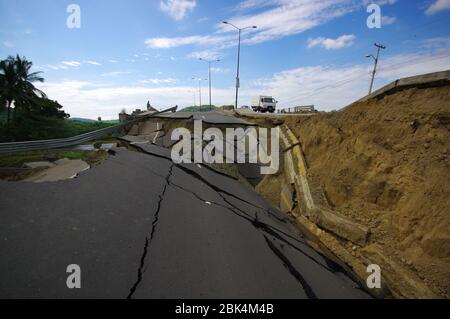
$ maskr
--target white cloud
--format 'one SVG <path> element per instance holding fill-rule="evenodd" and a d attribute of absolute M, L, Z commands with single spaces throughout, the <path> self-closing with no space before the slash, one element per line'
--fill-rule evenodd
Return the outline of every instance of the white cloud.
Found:
<path fill-rule="evenodd" d="M 167 78 L 163 79 L 157 78 L 151 78 L 153 79 L 149 79 L 140 81 L 140 83 L 145 84 L 173 84 L 177 83 L 177 80 L 172 78 Z"/>
<path fill-rule="evenodd" d="M 78 67 L 82 64 L 80 62 L 76 61 L 63 61 L 62 64 L 66 66 L 73 67 Z"/>
<path fill-rule="evenodd" d="M 267 0 L 245 0 L 238 4 L 237 8 L 235 9 L 239 11 L 242 10 L 257 8 L 260 8 L 276 4 L 279 1 Z"/>
<path fill-rule="evenodd" d="M 382 18 L 381 22 L 382 26 L 389 25 L 390 25 L 396 22 L 396 17 L 390 16 L 382 16 Z"/>
<path fill-rule="evenodd" d="M 3 44 L 5 47 L 10 48 L 14 47 L 14 43 L 10 41 L 4 41 Z"/>
<path fill-rule="evenodd" d="M 392 5 L 396 3 L 398 1 L 396 0 L 363 0 L 363 4 L 366 6 L 373 3 L 380 5 L 378 6 L 388 5 Z"/>
<path fill-rule="evenodd" d="M 112 71 L 114 72 L 109 72 L 101 74 L 102 77 L 115 77 L 117 76 L 130 74 L 130 72 L 124 71 Z"/>
<path fill-rule="evenodd" d="M 181 20 L 185 17 L 188 12 L 193 11 L 193 10 L 196 6 L 196 1 L 194 0 L 168 0 L 164 1 L 160 1 L 160 8 L 163 12 L 167 13 L 170 17 L 177 21 Z"/>
<path fill-rule="evenodd" d="M 230 22 L 238 26 L 250 26 L 255 25 L 259 28 L 250 31 L 244 43 L 253 44 L 280 38 L 304 32 L 334 19 L 345 15 L 361 7 L 361 3 L 357 3 L 352 0 L 327 0 L 323 1 L 309 0 L 273 0 L 267 9 L 255 14 L 249 14 L 236 17 L 229 19 Z M 218 25 L 219 32 L 235 32 L 232 27 L 222 24 Z M 259 5 L 264 4 L 266 7 L 268 3 L 259 1 Z"/>
<path fill-rule="evenodd" d="M 351 46 L 356 37 L 355 35 L 343 35 L 335 39 L 320 37 L 308 40 L 308 48 L 312 48 L 318 46 L 320 46 L 328 50 L 333 49 L 331 50 L 339 49 Z"/>
<path fill-rule="evenodd" d="M 200 17 L 197 21 L 197 23 L 202 23 L 210 20 L 209 19 L 208 17 L 202 17 L 201 19 Z"/>
<path fill-rule="evenodd" d="M 189 54 L 188 57 L 194 59 L 199 59 L 216 60 L 220 58 L 220 54 L 216 51 L 197 51 Z"/>
<path fill-rule="evenodd" d="M 240 105 L 249 104 L 254 95 L 272 95 L 280 101 L 280 107 L 291 107 L 297 105 L 315 104 L 321 110 L 339 109 L 366 95 L 370 79 L 371 63 L 368 59 L 367 64 L 359 64 L 351 66 L 321 65 L 298 68 L 283 71 L 264 79 L 259 79 L 242 83 L 242 88 L 240 92 Z M 161 109 L 177 105 L 181 107 L 192 105 L 193 101 L 193 92 L 199 92 L 196 83 L 189 86 L 177 86 L 170 82 L 170 78 L 149 79 L 147 84 L 163 84 L 162 88 L 145 85 L 129 86 L 101 86 L 97 84 L 80 81 L 66 81 L 39 83 L 38 87 L 47 93 L 49 97 L 61 103 L 66 111 L 75 117 L 79 117 L 115 119 L 122 108 L 126 108 L 129 112 L 138 107 L 144 108 L 146 101 L 150 99 L 152 104 Z M 450 64 L 450 53 L 446 52 L 429 53 L 403 54 L 387 57 L 382 56 L 379 70 L 375 83 L 376 88 L 402 77 L 438 71 L 446 70 Z M 233 104 L 235 90 L 233 87 L 219 88 L 213 87 L 213 103 L 217 105 Z"/>
<path fill-rule="evenodd" d="M 63 61 L 63 62 L 55 64 L 48 64 L 40 66 L 39 68 L 43 70 L 52 70 L 56 71 L 61 70 L 67 70 L 70 68 L 77 68 L 82 65 L 82 63 L 78 61 Z"/>
<path fill-rule="evenodd" d="M 368 90 L 372 65 L 368 64 L 359 64 L 345 67 L 331 65 L 327 66 L 322 65 L 309 67 L 305 67 L 288 70 L 276 74 L 272 77 L 255 82 L 259 87 L 259 94 L 273 95 L 279 100 L 281 107 L 292 107 L 298 105 L 305 105 L 314 104 L 320 109 L 327 110 L 338 109 L 344 107 L 366 95 Z M 450 64 L 450 54 L 434 53 L 403 54 L 384 58 L 382 56 L 375 83 L 375 89 L 399 78 L 439 71 L 446 70 Z"/>
<path fill-rule="evenodd" d="M 118 63 L 118 61 L 113 59 L 109 59 L 108 62 L 113 63 Z"/>
<path fill-rule="evenodd" d="M 430 38 L 423 41 L 423 47 L 428 49 L 432 49 L 440 51 L 450 49 L 450 37 L 436 37 L 434 38 Z"/>
<path fill-rule="evenodd" d="M 321 1 L 313 0 L 281 0 L 261 1 L 257 0 L 255 1 L 245 1 L 239 6 L 240 10 L 254 9 L 256 7 L 260 9 L 257 13 L 243 14 L 227 19 L 226 20 L 238 26 L 257 26 L 257 29 L 252 29 L 244 31 L 243 36 L 243 43 L 250 44 L 254 44 L 281 38 L 292 35 L 304 32 L 361 8 L 363 3 L 352 0 L 325 0 Z M 149 48 L 171 48 L 186 45 L 214 45 L 220 48 L 224 48 L 232 46 L 236 44 L 236 30 L 230 26 L 222 23 L 217 25 L 217 32 L 212 35 L 195 35 L 184 37 L 178 37 L 172 38 L 164 37 L 147 39 L 145 42 Z"/>
<path fill-rule="evenodd" d="M 224 38 L 215 36 L 189 36 L 187 37 L 181 37 L 169 38 L 165 37 L 157 38 L 151 38 L 146 40 L 145 43 L 148 47 L 153 48 L 158 48 L 163 49 L 177 47 L 185 45 L 189 45 L 193 44 L 200 45 L 211 45 L 220 43 Z"/>
<path fill-rule="evenodd" d="M 89 60 L 85 62 L 87 63 L 87 64 L 99 66 L 102 65 L 100 63 L 95 61 Z"/>
<path fill-rule="evenodd" d="M 227 73 L 231 70 L 228 69 L 224 69 L 219 67 L 211 67 L 211 72 L 216 73 Z"/>
<path fill-rule="evenodd" d="M 198 92 L 198 88 L 196 85 L 190 86 L 173 86 L 161 87 L 135 86 L 99 87 L 91 83 L 79 81 L 64 81 L 62 82 L 53 82 L 39 83 L 37 86 L 45 92 L 52 99 L 56 100 L 64 106 L 64 110 L 69 113 L 73 117 L 82 117 L 96 119 L 99 115 L 104 119 L 116 119 L 120 111 L 124 108 L 129 112 L 139 107 L 143 109 L 148 100 L 159 109 L 163 109 L 177 105 L 181 107 L 193 105 L 193 92 Z M 213 102 L 218 105 L 227 104 L 233 104 L 234 97 L 233 96 L 234 88 L 230 87 L 229 89 L 221 89 L 213 88 Z M 246 96 L 247 92 L 243 91 L 242 96 Z"/>
<path fill-rule="evenodd" d="M 426 9 L 425 14 L 428 15 L 432 15 L 445 10 L 450 10 L 450 0 L 437 0 L 433 3 Z"/>

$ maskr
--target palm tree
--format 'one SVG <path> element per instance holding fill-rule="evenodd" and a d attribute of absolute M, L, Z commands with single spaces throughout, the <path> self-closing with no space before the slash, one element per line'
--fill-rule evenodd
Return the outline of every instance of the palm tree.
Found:
<path fill-rule="evenodd" d="M 7 114 L 7 122 L 9 128 L 11 106 L 13 102 L 17 105 L 26 105 L 39 95 L 45 98 L 45 94 L 34 86 L 32 82 L 44 82 L 43 78 L 39 76 L 40 72 L 29 73 L 32 66 L 32 62 L 26 60 L 26 58 L 20 58 L 19 54 L 16 57 L 10 56 L 5 60 L 0 61 L 0 95 L 5 102 L 6 100 Z"/>

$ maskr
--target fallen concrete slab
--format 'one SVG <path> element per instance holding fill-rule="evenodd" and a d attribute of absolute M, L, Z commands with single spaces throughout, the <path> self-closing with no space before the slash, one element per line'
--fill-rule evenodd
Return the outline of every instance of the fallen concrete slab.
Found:
<path fill-rule="evenodd" d="M 100 150 L 106 150 L 106 151 L 111 149 L 117 147 L 117 143 L 105 143 L 107 144 L 103 144 L 100 146 Z"/>
<path fill-rule="evenodd" d="M 92 144 L 81 144 L 83 145 L 78 145 L 72 148 L 75 150 L 86 151 L 94 151 L 95 149 L 94 145 Z"/>
<path fill-rule="evenodd" d="M 164 131 L 156 131 L 156 132 L 148 134 L 138 135 L 134 136 L 132 135 L 128 135 L 118 138 L 124 141 L 128 142 L 132 144 L 141 144 L 152 143 L 156 143 L 157 139 L 164 137 L 165 133 Z"/>
<path fill-rule="evenodd" d="M 28 178 L 24 181 L 36 183 L 52 182 L 64 180 L 69 179 L 76 177 L 78 173 L 85 171 L 91 167 L 85 162 L 81 160 L 74 160 L 62 159 L 55 162 L 56 166 L 50 168 Z"/>
<path fill-rule="evenodd" d="M 22 165 L 26 168 L 34 169 L 37 168 L 48 168 L 56 166 L 57 165 L 53 163 L 48 161 L 41 161 L 37 162 L 27 162 Z"/>
<path fill-rule="evenodd" d="M 138 132 L 139 133 L 135 135 L 146 135 L 151 134 L 155 132 L 163 130 L 163 124 L 158 122 L 147 121 L 139 124 Z"/>
<path fill-rule="evenodd" d="M 120 139 L 133 144 L 146 143 L 150 143 L 150 139 L 146 136 L 141 136 L 125 135 L 127 136 L 120 137 Z"/>

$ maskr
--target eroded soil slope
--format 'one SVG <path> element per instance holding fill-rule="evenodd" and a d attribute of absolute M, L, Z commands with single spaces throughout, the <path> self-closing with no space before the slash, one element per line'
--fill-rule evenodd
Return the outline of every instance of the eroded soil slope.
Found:
<path fill-rule="evenodd" d="M 423 89 L 413 88 L 382 98 L 353 104 L 339 112 L 302 118 L 290 118 L 286 122 L 299 138 L 306 156 L 312 179 L 320 183 L 331 206 L 342 213 L 371 228 L 370 244 L 364 249 L 381 249 L 383 253 L 416 273 L 435 293 L 445 297 L 450 297 L 450 90 L 450 86 Z"/>

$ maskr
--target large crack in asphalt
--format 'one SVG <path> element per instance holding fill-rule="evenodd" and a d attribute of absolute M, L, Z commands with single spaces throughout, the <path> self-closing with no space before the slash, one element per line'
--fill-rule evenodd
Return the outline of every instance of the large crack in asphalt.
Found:
<path fill-rule="evenodd" d="M 305 292 L 305 293 L 309 299 L 318 299 L 316 295 L 311 287 L 304 278 L 297 270 L 292 264 L 286 256 L 270 241 L 268 237 L 264 235 L 265 240 L 267 244 L 269 247 L 277 257 L 281 260 L 283 264 L 288 270 L 291 274 L 300 284 Z"/>
<path fill-rule="evenodd" d="M 154 236 L 159 219 L 159 215 L 162 203 L 164 199 L 165 194 L 170 183 L 170 177 L 172 176 L 174 164 L 172 164 L 169 169 L 167 176 L 165 176 L 165 184 L 162 191 L 159 195 L 159 198 L 156 209 L 153 216 L 154 218 L 152 223 L 152 227 L 150 235 L 145 238 L 145 242 L 142 255 L 140 261 L 140 265 L 138 269 L 138 273 L 137 280 L 131 288 L 129 293 L 126 299 L 131 299 L 142 279 L 143 274 L 143 270 L 145 266 L 145 261 L 148 251 L 149 246 L 154 237 Z"/>
<path fill-rule="evenodd" d="M 257 229 L 263 233 L 263 236 L 268 247 L 282 262 L 292 276 L 299 282 L 309 299 L 316 299 L 317 297 L 309 285 L 298 270 L 292 264 L 286 256 L 269 240 L 265 234 L 269 234 L 280 241 L 298 251 L 307 258 L 319 266 L 333 273 L 337 271 L 340 267 L 335 267 L 336 265 L 329 266 L 325 265 L 312 256 L 283 237 L 280 233 L 295 241 L 303 244 L 305 243 L 279 229 L 258 220 L 257 212 L 254 217 L 241 209 L 227 199 L 226 196 L 229 196 L 264 212 L 269 215 L 273 214 L 271 211 L 252 203 L 222 189 L 206 180 L 199 174 L 185 167 L 176 164 L 169 158 L 165 156 L 147 151 L 137 145 L 132 145 L 136 148 L 146 154 L 160 158 L 171 162 L 169 175 L 165 177 L 144 166 L 143 168 L 158 176 L 165 178 L 166 182 L 162 195 L 160 195 L 157 212 L 155 214 L 156 223 L 153 223 L 152 232 L 150 239 L 146 238 L 143 254 L 141 260 L 141 264 L 138 271 L 138 279 L 131 289 L 128 298 L 131 298 L 142 279 L 142 275 L 145 264 L 145 259 L 151 239 L 155 230 L 161 202 L 168 186 L 172 186 L 191 194 L 201 201 L 210 203 L 216 206 L 221 207 L 244 219 Z M 170 181 L 174 165 L 187 174 L 202 182 L 216 192 L 228 206 L 209 200 L 203 199 L 197 194 L 185 188 Z"/>
<path fill-rule="evenodd" d="M 257 213 L 255 218 L 232 203 L 220 192 L 216 192 L 228 206 L 211 200 L 203 198 L 196 193 L 169 180 L 169 185 L 179 189 L 192 195 L 199 200 L 203 202 L 208 202 L 214 205 L 225 209 L 231 212 L 235 215 L 247 221 L 254 227 L 259 230 L 269 234 L 296 250 L 315 263 L 331 272 L 337 272 L 340 268 L 338 265 L 331 261 L 332 265 L 325 265 L 303 250 L 282 237 L 281 234 L 299 243 L 304 244 L 304 242 L 281 230 L 273 226 L 260 221 L 259 221 Z M 166 178 L 162 175 L 148 168 L 138 164 L 135 165 L 144 169 L 159 177 Z M 269 215 L 274 213 L 264 209 L 260 209 Z M 181 170 L 189 175 L 190 170 Z M 166 159 L 164 156 L 160 158 Z M 242 201 L 240 198 L 234 197 L 238 199 Z M 179 168 L 179 165 L 174 165 Z M 123 163 L 121 164 L 125 165 L 127 164 Z M 150 155 L 154 154 L 148 153 Z M 327 264 L 327 259 L 325 261 Z"/>

